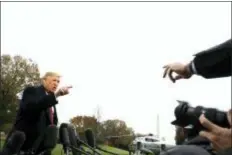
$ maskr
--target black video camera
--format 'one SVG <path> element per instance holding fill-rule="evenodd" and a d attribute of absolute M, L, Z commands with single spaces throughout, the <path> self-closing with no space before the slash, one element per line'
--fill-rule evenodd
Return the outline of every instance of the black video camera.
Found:
<path fill-rule="evenodd" d="M 206 108 L 202 106 L 192 107 L 191 107 L 189 103 L 185 101 L 181 101 L 177 100 L 179 103 L 179 105 L 175 108 L 175 112 L 174 112 L 176 119 L 175 121 L 171 122 L 171 124 L 183 127 L 185 127 L 191 125 L 193 129 L 194 128 L 199 132 L 203 130 L 207 130 L 201 124 L 199 120 L 199 117 L 202 115 L 200 114 L 204 114 L 207 119 L 217 125 L 221 127 L 228 128 L 230 127 L 229 121 L 228 121 L 226 112 L 220 111 L 214 108 Z"/>

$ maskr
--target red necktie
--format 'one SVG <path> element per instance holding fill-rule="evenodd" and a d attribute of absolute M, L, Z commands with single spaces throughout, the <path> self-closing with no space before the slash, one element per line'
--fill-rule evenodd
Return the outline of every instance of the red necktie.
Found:
<path fill-rule="evenodd" d="M 54 116 L 53 109 L 51 106 L 49 109 L 49 113 L 51 124 L 52 126 L 53 124 L 53 119 L 54 118 L 53 114 Z"/>

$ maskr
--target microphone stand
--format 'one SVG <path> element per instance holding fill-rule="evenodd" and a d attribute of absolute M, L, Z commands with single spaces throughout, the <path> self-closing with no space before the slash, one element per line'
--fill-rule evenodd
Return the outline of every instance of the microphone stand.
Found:
<path fill-rule="evenodd" d="M 70 147 L 66 147 L 65 149 L 64 147 L 64 151 L 65 155 L 70 155 L 71 152 Z"/>
<path fill-rule="evenodd" d="M 90 153 L 84 152 L 84 151 L 73 146 L 71 146 L 71 148 L 78 152 L 79 152 L 85 155 L 92 155 Z"/>
<path fill-rule="evenodd" d="M 114 155 L 119 155 L 117 153 L 111 152 L 103 149 L 97 146 L 96 149 L 97 149 L 106 153 Z"/>
<path fill-rule="evenodd" d="M 43 155 L 49 150 L 45 150 L 43 151 L 42 151 L 38 153 L 36 153 L 32 151 L 21 151 L 16 155 Z"/>
<path fill-rule="evenodd" d="M 96 149 L 91 146 L 78 139 L 78 143 L 84 145 L 93 151 L 93 155 L 101 155 L 98 151 L 94 150 Z"/>
<path fill-rule="evenodd" d="M 97 148 L 93 147 L 93 155 L 96 155 L 96 149 Z"/>

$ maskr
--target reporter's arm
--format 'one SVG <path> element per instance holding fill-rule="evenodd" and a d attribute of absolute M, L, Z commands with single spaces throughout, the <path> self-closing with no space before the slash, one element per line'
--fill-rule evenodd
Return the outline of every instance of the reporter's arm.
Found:
<path fill-rule="evenodd" d="M 232 48 L 231 39 L 217 46 L 210 49 L 196 54 L 195 56 L 196 56 L 190 64 L 191 64 L 191 68 L 194 72 L 195 74 L 203 76 L 205 78 L 215 78 L 231 76 L 231 58 Z"/>
<path fill-rule="evenodd" d="M 28 87 L 24 90 L 22 98 L 22 107 L 25 111 L 32 112 L 39 112 L 57 104 L 58 102 L 54 94 L 49 94 L 42 97 L 38 99 L 36 95 L 37 95 L 36 92 L 37 91 L 35 87 Z"/>

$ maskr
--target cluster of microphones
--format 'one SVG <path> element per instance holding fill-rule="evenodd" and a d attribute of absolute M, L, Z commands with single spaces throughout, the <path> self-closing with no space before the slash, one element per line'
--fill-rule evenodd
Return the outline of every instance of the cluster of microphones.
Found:
<path fill-rule="evenodd" d="M 35 150 L 22 151 L 21 148 L 26 139 L 26 137 L 24 133 L 19 131 L 16 131 L 12 133 L 10 137 L 9 137 L 5 146 L 0 154 L 1 155 L 42 155 L 48 150 L 55 148 L 56 144 L 60 144 L 63 146 L 63 150 L 65 154 L 66 155 L 72 154 L 73 155 L 101 155 L 101 152 L 104 152 L 108 154 L 115 155 L 119 155 L 116 153 L 105 150 L 100 147 L 96 145 L 96 141 L 92 129 L 89 129 L 85 130 L 85 134 L 86 142 L 80 139 L 80 137 L 76 130 L 76 129 L 73 125 L 65 123 L 62 123 L 59 129 L 55 126 L 52 125 L 48 127 L 44 134 L 39 138 L 43 139 L 43 151 L 37 152 L 39 151 Z"/>
<path fill-rule="evenodd" d="M 0 155 L 17 155 L 21 148 L 26 138 L 26 137 L 24 133 L 19 131 L 14 131 L 16 132 L 13 132 L 11 136 L 9 138 L 7 142 L 7 143 L 2 151 L 1 153 L 0 151 Z"/>

